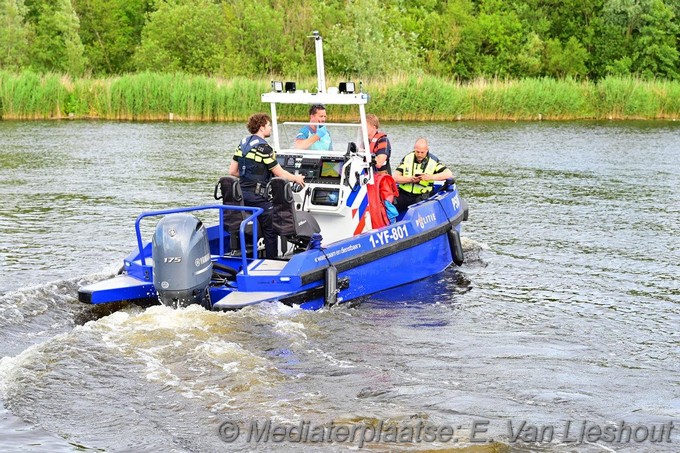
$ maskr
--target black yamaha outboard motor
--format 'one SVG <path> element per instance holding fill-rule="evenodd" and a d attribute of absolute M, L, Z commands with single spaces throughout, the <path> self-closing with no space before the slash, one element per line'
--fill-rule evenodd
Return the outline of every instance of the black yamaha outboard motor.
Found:
<path fill-rule="evenodd" d="M 153 280 L 160 302 L 165 305 L 175 308 L 197 303 L 210 308 L 208 289 L 212 274 L 212 265 L 206 229 L 201 221 L 189 214 L 178 213 L 166 216 L 157 224 L 155 233 L 152 240 L 152 256 L 154 261 L 153 274 Z"/>

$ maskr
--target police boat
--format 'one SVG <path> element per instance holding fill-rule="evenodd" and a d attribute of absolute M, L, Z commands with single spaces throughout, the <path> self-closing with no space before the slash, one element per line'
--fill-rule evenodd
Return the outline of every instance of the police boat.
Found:
<path fill-rule="evenodd" d="M 318 88 L 313 92 L 298 90 L 293 83 L 272 82 L 272 91 L 262 94 L 262 101 L 270 106 L 273 127 L 271 141 L 278 163 L 291 173 L 305 175 L 305 188 L 295 187 L 284 178 L 272 178 L 267 189 L 272 197 L 274 227 L 280 238 L 278 259 L 261 258 L 257 217 L 263 212 L 261 208 L 244 206 L 238 179 L 230 176 L 222 177 L 214 190 L 214 198 L 222 201 L 217 204 L 144 212 L 135 221 L 136 247 L 124 260 L 120 273 L 110 279 L 79 287 L 78 294 L 81 303 L 102 304 L 124 301 L 152 301 L 175 307 L 199 304 L 210 310 L 231 310 L 268 301 L 276 301 L 305 309 L 316 309 L 352 301 L 365 296 L 422 279 L 443 271 L 454 263 L 461 266 L 464 259 L 460 236 L 462 223 L 468 216 L 467 202 L 459 196 L 455 182 L 450 180 L 436 187 L 429 198 L 414 205 L 393 221 L 387 215 L 383 198 L 384 188 L 395 185 L 392 177 L 373 173 L 365 111 L 370 96 L 348 82 L 326 89 L 321 35 L 314 31 Z M 323 104 L 359 111 L 354 123 L 325 123 L 333 138 L 334 149 L 328 151 L 298 150 L 285 130 L 310 123 L 279 122 L 277 108 Z M 142 221 L 152 238 L 144 241 Z M 211 225 L 202 221 L 206 216 L 214 219 Z M 156 220 L 155 228 L 145 224 Z M 344 141 L 342 131 L 351 138 Z"/>

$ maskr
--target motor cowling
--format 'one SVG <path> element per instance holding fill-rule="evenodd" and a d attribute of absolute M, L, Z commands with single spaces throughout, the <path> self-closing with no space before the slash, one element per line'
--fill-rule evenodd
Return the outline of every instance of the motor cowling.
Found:
<path fill-rule="evenodd" d="M 153 272 L 153 280 L 159 299 L 162 304 L 176 308 L 196 303 L 210 308 L 208 289 L 212 274 L 212 264 L 206 228 L 201 221 L 192 215 L 183 213 L 167 215 L 158 222 L 152 241 L 152 256 L 154 261 Z"/>

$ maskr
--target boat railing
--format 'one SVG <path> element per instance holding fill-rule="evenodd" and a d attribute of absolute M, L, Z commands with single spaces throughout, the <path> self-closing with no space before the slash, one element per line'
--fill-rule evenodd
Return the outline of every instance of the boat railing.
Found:
<path fill-rule="evenodd" d="M 219 227 L 220 231 L 219 240 L 219 250 L 220 256 L 225 256 L 224 233 L 224 211 L 252 211 L 252 214 L 245 218 L 241 223 L 239 229 L 239 240 L 241 251 L 242 269 L 244 274 L 247 275 L 247 256 L 246 237 L 245 228 L 252 221 L 253 251 L 253 259 L 257 259 L 257 227 L 258 223 L 256 220 L 258 216 L 264 212 L 262 208 L 243 206 L 219 205 L 207 205 L 205 206 L 200 206 L 153 211 L 143 213 L 138 216 L 135 223 L 135 228 L 140 257 L 142 266 L 146 265 L 141 229 L 140 225 L 142 220 L 148 217 L 159 216 L 178 213 L 211 210 L 220 210 Z"/>

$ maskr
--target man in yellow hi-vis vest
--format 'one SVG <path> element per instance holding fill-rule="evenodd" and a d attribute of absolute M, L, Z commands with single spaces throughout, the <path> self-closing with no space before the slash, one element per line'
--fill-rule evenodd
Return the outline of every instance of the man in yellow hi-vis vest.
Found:
<path fill-rule="evenodd" d="M 429 148 L 427 140 L 423 138 L 419 138 L 414 145 L 414 150 L 403 158 L 392 176 L 399 185 L 399 195 L 396 201 L 395 205 L 400 213 L 405 212 L 409 206 L 425 199 L 429 196 L 433 188 L 433 182 L 446 180 L 454 177 L 453 174 L 444 164 L 440 163 L 437 157 L 429 153 Z"/>

